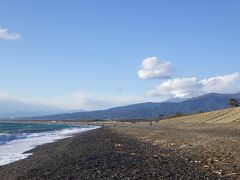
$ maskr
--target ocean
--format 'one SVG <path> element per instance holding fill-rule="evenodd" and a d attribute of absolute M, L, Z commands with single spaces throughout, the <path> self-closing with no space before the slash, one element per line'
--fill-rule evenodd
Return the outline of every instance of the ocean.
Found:
<path fill-rule="evenodd" d="M 78 133 L 98 128 L 94 126 L 88 126 L 60 124 L 48 124 L 26 123 L 10 123 L 0 122 L 0 166 L 8 164 L 18 160 L 23 159 L 31 155 L 31 153 L 23 153 L 30 150 L 36 147 L 36 146 L 56 141 L 57 140 L 66 138 Z"/>

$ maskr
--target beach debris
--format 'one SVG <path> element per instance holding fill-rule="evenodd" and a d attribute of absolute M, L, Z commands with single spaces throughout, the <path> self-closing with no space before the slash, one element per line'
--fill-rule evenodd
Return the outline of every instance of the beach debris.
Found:
<path fill-rule="evenodd" d="M 238 174 L 236 173 L 229 173 L 224 176 L 227 177 L 236 176 Z"/>
<path fill-rule="evenodd" d="M 114 147 L 117 148 L 124 147 L 124 145 L 122 144 L 115 144 Z"/>
<path fill-rule="evenodd" d="M 180 148 L 185 148 L 186 147 L 185 143 L 184 145 L 181 145 Z"/>
<path fill-rule="evenodd" d="M 137 173 L 141 171 L 140 169 L 133 169 L 132 171 L 135 173 Z"/>
<path fill-rule="evenodd" d="M 212 168 L 208 165 L 204 165 L 204 166 L 205 169 L 209 169 Z"/>
<path fill-rule="evenodd" d="M 222 175 L 222 170 L 216 170 L 218 171 L 214 171 L 212 172 L 218 175 Z"/>

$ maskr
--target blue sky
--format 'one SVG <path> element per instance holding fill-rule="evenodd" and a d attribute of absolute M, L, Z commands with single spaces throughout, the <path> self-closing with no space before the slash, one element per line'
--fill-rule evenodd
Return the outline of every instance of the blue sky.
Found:
<path fill-rule="evenodd" d="M 45 0 L 39 1 L 27 0 L 17 1 L 1 0 L 0 13 L 0 28 L 8 35 L 18 35 L 9 39 L 0 36 L 0 99 L 9 99 L 22 105 L 31 104 L 42 110 L 42 106 L 63 109 L 102 109 L 114 106 L 147 101 L 160 101 L 172 97 L 190 97 L 196 89 L 200 89 L 200 94 L 216 91 L 222 93 L 234 93 L 240 91 L 240 88 L 234 86 L 239 83 L 240 22 L 240 2 L 232 0 L 228 1 L 210 0 L 195 1 L 185 0 L 181 1 L 175 0 L 166 1 L 156 0 L 121 0 L 116 1 L 108 0 L 76 0 L 69 1 Z M 154 67 L 148 69 L 148 73 L 153 73 L 150 78 L 140 78 L 138 72 L 145 67 L 141 65 L 146 58 Z M 162 74 L 154 73 L 165 67 L 163 62 L 169 62 L 171 66 L 169 70 L 170 76 L 166 77 Z"/>

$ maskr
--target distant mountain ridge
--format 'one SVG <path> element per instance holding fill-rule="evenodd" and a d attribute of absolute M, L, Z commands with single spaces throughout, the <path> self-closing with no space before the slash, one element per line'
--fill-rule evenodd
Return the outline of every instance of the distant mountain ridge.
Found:
<path fill-rule="evenodd" d="M 29 118 L 24 118 L 27 119 L 50 120 L 80 120 L 103 119 L 110 119 L 114 120 L 125 119 L 133 119 L 144 118 L 148 119 L 152 118 L 156 118 L 162 115 L 166 116 L 173 115 L 177 113 L 189 114 L 192 113 L 202 111 L 206 112 L 209 111 L 224 109 L 229 107 L 228 102 L 230 98 L 234 98 L 240 101 L 240 93 L 234 94 L 222 94 L 212 93 L 188 99 L 182 102 L 166 102 L 154 103 L 150 102 L 118 107 L 105 110 L 82 112 L 69 113 L 53 115 L 45 116 L 41 116 Z"/>

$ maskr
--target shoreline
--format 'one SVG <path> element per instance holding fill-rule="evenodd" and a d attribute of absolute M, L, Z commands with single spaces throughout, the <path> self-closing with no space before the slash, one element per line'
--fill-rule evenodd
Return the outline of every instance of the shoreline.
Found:
<path fill-rule="evenodd" d="M 8 142 L 8 143 L 0 145 L 0 167 L 5 165 L 10 164 L 15 162 L 26 158 L 32 155 L 32 153 L 26 153 L 36 148 L 39 146 L 50 143 L 56 142 L 60 140 L 65 139 L 84 132 L 93 130 L 98 128 L 100 127 L 94 126 L 96 127 L 90 126 L 83 126 L 79 127 L 75 126 L 71 126 L 69 123 L 70 126 L 59 130 L 47 131 L 29 133 L 21 136 L 25 136 L 19 139 L 17 138 L 14 140 Z M 29 124 L 33 124 L 33 122 L 28 122 Z M 42 122 L 41 124 L 47 124 L 43 122 Z M 9 123 L 11 122 L 7 122 L 5 123 Z M 19 122 L 14 122 L 17 123 Z"/>
<path fill-rule="evenodd" d="M 3 179 L 72 179 L 122 179 L 126 178 L 145 179 L 168 178 L 197 178 L 203 179 L 208 178 L 213 179 L 217 179 L 216 175 L 210 172 L 203 170 L 199 167 L 184 160 L 174 151 L 170 149 L 138 141 L 125 134 L 119 133 L 111 126 L 81 133 L 69 138 L 64 139 L 51 143 L 39 146 L 25 153 L 33 153 L 32 155 L 25 159 L 0 167 L 0 174 Z"/>
<path fill-rule="evenodd" d="M 25 153 L 34 153 L 27 158 L 2 167 L 0 167 L 0 176 L 6 179 L 108 179 L 181 179 L 238 179 L 240 176 L 240 157 L 239 153 L 240 141 L 240 122 L 228 123 L 223 124 L 219 123 L 212 124 L 186 123 L 174 121 L 164 121 L 160 122 L 153 122 L 151 127 L 147 122 L 135 123 L 123 122 L 107 123 L 101 128 L 81 133 L 68 138 L 59 140 L 55 142 L 42 145 Z M 66 122 L 70 124 L 84 124 L 81 122 Z"/>

